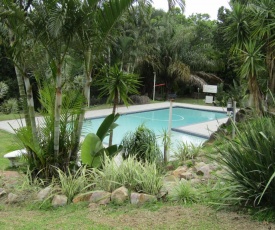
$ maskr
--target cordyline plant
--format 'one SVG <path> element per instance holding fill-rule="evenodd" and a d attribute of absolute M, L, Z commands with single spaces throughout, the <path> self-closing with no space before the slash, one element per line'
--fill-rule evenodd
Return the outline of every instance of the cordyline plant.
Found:
<path fill-rule="evenodd" d="M 231 185 L 228 189 L 226 200 L 226 202 L 233 204 L 258 207 L 274 207 L 275 203 L 275 199 L 274 195 L 275 189 L 275 182 L 274 178 L 275 166 L 275 121 L 273 117 L 265 117 L 261 118 L 258 118 L 244 125 L 242 131 L 239 131 L 237 138 L 232 140 L 227 140 L 228 147 L 220 150 L 221 156 L 220 164 L 224 165 L 230 176 L 228 179 Z"/>

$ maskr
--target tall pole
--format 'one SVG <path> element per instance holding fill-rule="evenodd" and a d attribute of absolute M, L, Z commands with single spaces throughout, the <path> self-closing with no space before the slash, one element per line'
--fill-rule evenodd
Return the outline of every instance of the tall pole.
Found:
<path fill-rule="evenodd" d="M 168 137 L 170 141 L 171 139 L 171 135 L 172 119 L 172 110 L 173 106 L 172 108 L 173 103 L 173 99 L 170 99 L 170 103 L 169 114 L 168 129 Z M 168 147 L 167 154 L 167 162 L 169 162 L 169 154 L 170 156 L 169 151 L 170 151 Z"/>
<path fill-rule="evenodd" d="M 156 78 L 156 72 L 154 72 L 154 78 L 153 91 L 153 101 L 155 101 L 155 92 Z"/>

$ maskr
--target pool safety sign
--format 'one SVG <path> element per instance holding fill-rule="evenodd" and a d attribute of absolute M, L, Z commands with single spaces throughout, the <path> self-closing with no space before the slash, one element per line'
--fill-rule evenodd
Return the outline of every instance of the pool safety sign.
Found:
<path fill-rule="evenodd" d="M 217 93 L 217 85 L 203 85 L 203 92 L 208 93 Z"/>

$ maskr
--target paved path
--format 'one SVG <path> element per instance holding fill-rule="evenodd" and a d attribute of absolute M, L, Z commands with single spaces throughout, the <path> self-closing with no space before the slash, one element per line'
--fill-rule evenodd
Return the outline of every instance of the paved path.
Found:
<path fill-rule="evenodd" d="M 229 118 L 224 118 L 218 120 L 191 125 L 187 126 L 179 127 L 176 130 L 183 132 L 200 136 L 207 138 L 214 132 L 218 129 L 219 125 L 226 122 Z M 135 105 L 127 107 L 119 107 L 117 112 L 121 114 L 132 112 L 136 112 L 148 110 L 165 108 L 169 108 L 171 102 L 164 102 L 160 103 L 157 103 L 141 105 Z M 25 124 L 24 120 L 10 120 L 6 121 L 0 121 L 0 129 L 5 130 L 9 132 L 14 133 L 14 129 L 16 129 L 21 126 Z M 204 106 L 181 103 L 174 102 L 172 106 L 179 106 L 183 107 L 200 109 L 207 110 L 222 112 L 226 112 L 226 108 L 219 107 L 213 106 Z M 85 118 L 92 118 L 106 116 L 112 112 L 112 108 L 108 109 L 90 111 L 85 112 Z M 41 117 L 36 118 L 38 124 L 43 121 Z"/>

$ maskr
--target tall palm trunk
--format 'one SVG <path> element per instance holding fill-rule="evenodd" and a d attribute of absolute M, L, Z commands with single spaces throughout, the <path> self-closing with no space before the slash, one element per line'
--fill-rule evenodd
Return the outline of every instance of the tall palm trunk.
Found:
<path fill-rule="evenodd" d="M 18 85 L 20 98 L 22 99 L 23 108 L 24 116 L 26 123 L 27 126 L 31 126 L 30 115 L 29 117 L 27 102 L 27 98 L 24 86 L 24 83 L 23 78 L 20 71 L 16 65 L 15 66 L 15 71 Z"/>
<path fill-rule="evenodd" d="M 85 74 L 85 79 L 83 87 L 83 92 L 86 102 L 86 106 L 89 107 L 90 105 L 90 88 L 92 81 L 92 76 L 91 78 L 92 70 L 92 52 L 90 47 L 87 52 L 84 53 Z M 77 143 L 81 143 L 80 142 L 81 133 L 85 116 L 85 109 L 83 106 L 82 111 L 78 118 L 78 125 L 75 138 Z M 76 148 L 75 151 L 78 151 Z"/>
<path fill-rule="evenodd" d="M 61 69 L 61 65 L 59 62 L 57 65 L 56 81 L 55 104 L 55 108 L 54 127 L 54 154 L 57 161 L 57 158 L 59 153 L 59 149 L 60 131 L 60 118 L 61 114 L 62 96 L 62 82 Z"/>
<path fill-rule="evenodd" d="M 37 138 L 37 133 L 35 117 L 35 113 L 34 104 L 32 88 L 30 82 L 29 78 L 24 73 L 24 80 L 27 96 L 27 102 L 29 114 L 29 118 L 32 132 L 32 136 L 35 144 L 36 143 Z"/>
<path fill-rule="evenodd" d="M 263 107 L 262 98 L 259 86 L 257 80 L 258 79 L 254 76 L 250 76 L 249 81 L 248 80 L 249 89 L 250 93 L 253 92 L 252 98 L 253 102 L 252 101 L 253 105 L 252 106 L 254 107 L 256 112 L 258 113 L 262 113 L 263 111 Z"/>
<path fill-rule="evenodd" d="M 84 53 L 85 71 L 85 76 L 84 91 L 84 95 L 86 99 L 87 107 L 91 106 L 90 105 L 90 88 L 92 81 L 92 76 L 91 78 L 92 70 L 92 52 L 90 47 L 87 52 Z"/>
<path fill-rule="evenodd" d="M 117 92 L 116 90 L 113 104 L 113 108 L 112 112 L 115 116 L 117 105 L 118 105 L 119 97 L 118 90 Z M 113 130 L 111 130 L 109 138 L 109 146 L 113 145 L 112 144 L 113 138 Z"/>

